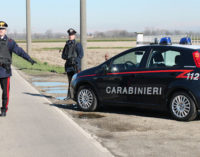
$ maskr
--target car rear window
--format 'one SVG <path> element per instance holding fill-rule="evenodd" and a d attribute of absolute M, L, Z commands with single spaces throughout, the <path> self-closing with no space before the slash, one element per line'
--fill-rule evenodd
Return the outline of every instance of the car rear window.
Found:
<path fill-rule="evenodd" d="M 159 68 L 177 68 L 187 66 L 195 66 L 194 60 L 193 57 L 193 50 L 187 49 L 169 49 L 163 48 L 165 49 L 153 49 L 152 54 L 152 55 L 149 61 L 150 61 L 147 66 L 147 68 L 154 68 L 152 69 Z"/>

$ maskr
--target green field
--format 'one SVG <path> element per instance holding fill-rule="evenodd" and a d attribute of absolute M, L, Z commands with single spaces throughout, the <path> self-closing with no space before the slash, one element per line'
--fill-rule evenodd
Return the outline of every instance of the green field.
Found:
<path fill-rule="evenodd" d="M 113 42 L 128 41 L 136 41 L 136 39 L 134 38 L 117 38 L 109 39 L 105 38 L 107 39 L 88 39 L 87 42 Z M 65 41 L 69 39 L 42 39 L 40 40 L 32 40 L 33 43 L 50 42 L 67 42 Z M 25 40 L 15 40 L 19 43 L 24 43 L 27 41 Z M 76 40 L 79 41 L 79 39 Z"/>
<path fill-rule="evenodd" d="M 65 72 L 63 67 L 58 66 L 50 65 L 49 64 L 45 62 L 43 63 L 36 60 L 37 62 L 37 64 L 32 65 L 27 61 L 20 57 L 15 54 L 13 54 L 13 65 L 18 68 L 18 69 L 23 70 L 29 73 L 35 72 L 34 73 L 36 72 L 34 71 L 41 72 L 48 72 L 63 73 Z"/>
<path fill-rule="evenodd" d="M 134 47 L 89 47 L 86 49 L 129 49 Z"/>
<path fill-rule="evenodd" d="M 32 43 L 36 43 L 49 42 L 66 42 L 66 39 L 42 39 L 40 40 L 32 40 Z M 26 40 L 16 40 L 17 43 L 26 43 Z"/>
<path fill-rule="evenodd" d="M 41 51 L 42 49 L 42 51 L 45 50 L 43 51 L 56 50 L 62 50 L 64 48 L 62 47 L 55 47 L 51 48 L 45 48 L 37 49 Z"/>
<path fill-rule="evenodd" d="M 87 49 L 130 49 L 134 47 L 132 47 L 87 47 Z M 50 51 L 57 50 L 61 50 L 64 48 L 62 47 L 55 47 L 51 48 L 45 48 L 39 49 L 37 50 L 44 51 Z"/>

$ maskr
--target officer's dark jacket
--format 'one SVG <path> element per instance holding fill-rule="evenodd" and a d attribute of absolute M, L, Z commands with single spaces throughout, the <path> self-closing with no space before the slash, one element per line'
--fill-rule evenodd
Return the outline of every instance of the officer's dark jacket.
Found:
<path fill-rule="evenodd" d="M 77 65 L 77 70 L 80 71 L 81 69 L 81 59 L 82 59 L 84 54 L 83 49 L 81 43 L 79 43 L 74 40 L 71 41 L 69 40 L 67 41 L 62 53 L 62 59 L 67 60 L 67 55 L 69 55 L 65 53 L 66 51 L 67 45 L 70 44 L 76 44 L 75 46 L 75 50 L 77 53 L 77 57 L 75 58 Z M 67 65 L 67 61 L 66 60 L 65 68 L 66 72 L 70 71 L 70 69 L 71 67 Z"/>
<path fill-rule="evenodd" d="M 6 36 L 5 35 L 3 39 L 0 39 L 1 40 L 8 40 L 8 49 L 12 57 L 12 52 L 16 53 L 18 56 L 22 57 L 28 61 L 31 61 L 31 59 L 29 55 L 20 47 L 17 45 L 15 41 L 11 39 Z M 9 72 L 4 68 L 1 66 L 0 67 L 0 78 L 4 78 L 9 77 L 12 75 L 11 69 Z"/>

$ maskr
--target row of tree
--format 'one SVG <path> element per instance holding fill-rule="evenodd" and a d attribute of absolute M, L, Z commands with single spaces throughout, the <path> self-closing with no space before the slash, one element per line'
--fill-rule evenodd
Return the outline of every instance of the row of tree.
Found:
<path fill-rule="evenodd" d="M 46 32 L 42 33 L 33 33 L 32 35 L 32 39 L 58 39 L 65 38 L 67 37 L 66 33 L 55 33 L 51 30 L 47 30 Z M 11 32 L 8 31 L 8 36 L 15 39 L 20 40 L 25 40 L 26 38 L 26 33 L 18 33 L 17 31 Z"/>
<path fill-rule="evenodd" d="M 148 28 L 144 30 L 143 33 L 145 36 L 149 36 L 153 35 L 151 36 L 160 35 L 184 35 L 186 34 L 190 36 L 192 35 L 195 36 L 200 36 L 200 32 L 186 31 L 174 30 L 158 29 L 150 29 Z M 93 37 L 100 38 L 114 38 L 131 37 L 136 37 L 137 33 L 135 32 L 129 32 L 125 30 L 111 30 L 113 31 L 101 32 L 95 32 L 93 35 Z"/>
<path fill-rule="evenodd" d="M 192 35 L 198 35 L 199 37 L 200 33 L 200 32 L 186 31 L 174 30 L 160 29 L 150 29 L 148 28 L 144 30 L 144 35 L 150 36 L 151 35 L 181 35 L 186 34 L 191 36 Z"/>
<path fill-rule="evenodd" d="M 110 30 L 112 31 L 100 32 L 96 32 L 88 34 L 89 37 L 92 38 L 133 38 L 131 37 L 135 38 L 137 34 L 136 32 L 129 32 L 125 30 Z M 143 33 L 147 36 L 154 35 L 181 35 L 186 34 L 192 36 L 190 35 L 196 36 L 200 36 L 200 32 L 185 31 L 173 30 L 174 31 L 163 29 L 152 29 L 146 28 Z M 42 33 L 33 33 L 32 36 L 33 39 L 56 39 L 67 38 L 67 34 L 65 33 L 56 33 L 51 30 L 47 30 L 46 32 Z M 26 39 L 26 33 L 17 33 L 17 31 L 13 32 L 8 32 L 8 35 L 12 38 L 19 40 L 23 40 Z M 76 35 L 79 37 L 79 34 Z"/>

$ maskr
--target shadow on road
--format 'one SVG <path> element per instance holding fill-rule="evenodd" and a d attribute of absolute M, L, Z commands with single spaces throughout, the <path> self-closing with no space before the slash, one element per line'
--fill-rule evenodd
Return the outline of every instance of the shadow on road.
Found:
<path fill-rule="evenodd" d="M 24 92 L 24 94 L 30 95 L 33 96 L 42 97 L 49 98 L 50 99 L 54 97 L 45 95 L 41 94 L 37 94 Z"/>
<path fill-rule="evenodd" d="M 165 112 L 163 111 L 147 109 L 141 109 L 133 107 L 128 107 L 110 106 L 105 106 L 98 109 L 98 112 L 93 113 L 95 114 L 102 113 L 107 113 L 123 115 L 137 116 L 144 117 L 149 117 L 161 119 L 174 120 L 171 117 L 170 113 L 166 111 Z M 72 110 L 76 112 L 76 111 L 80 112 L 82 110 L 79 110 L 77 105 L 75 104 L 50 104 L 53 106 L 63 109 Z M 195 121 L 199 121 L 200 119 L 200 115 L 199 114 Z M 84 111 L 83 113 L 85 113 Z"/>
<path fill-rule="evenodd" d="M 99 111 L 94 113 L 96 114 L 99 113 L 108 113 L 112 114 L 127 115 L 133 116 L 150 117 L 162 119 L 172 120 L 170 113 L 162 111 L 147 109 L 141 109 L 133 107 L 128 107 L 110 106 L 103 106 L 105 107 L 101 107 L 97 110 Z M 54 106 L 62 109 L 71 110 L 75 112 L 81 112 L 76 104 L 72 101 L 67 102 L 65 101 L 58 101 L 58 103 L 53 103 L 49 105 Z M 54 97 L 50 96 L 49 96 L 41 94 L 27 93 L 23 93 L 25 94 L 33 96 L 43 97 L 51 99 L 52 98 Z M 196 120 L 200 121 L 200 116 L 199 114 Z"/>
<path fill-rule="evenodd" d="M 127 107 L 105 106 L 107 107 L 103 107 L 99 108 L 98 112 L 94 112 L 97 113 L 107 113 L 123 115 L 138 116 L 146 117 L 150 117 L 166 119 L 171 119 L 170 114 L 166 112 L 156 111 L 144 109 L 140 109 L 132 107 Z M 76 112 L 77 111 L 81 112 L 80 111 L 77 106 L 76 104 L 60 104 L 56 103 L 58 104 L 50 104 L 53 106 L 63 109 L 72 110 Z"/>
<path fill-rule="evenodd" d="M 16 70 L 32 70 L 39 71 L 43 71 L 40 69 L 35 69 L 23 68 L 19 68 Z"/>
<path fill-rule="evenodd" d="M 49 104 L 52 106 L 58 107 L 58 108 L 71 110 L 78 111 L 80 111 L 77 106 L 76 104 Z"/>

